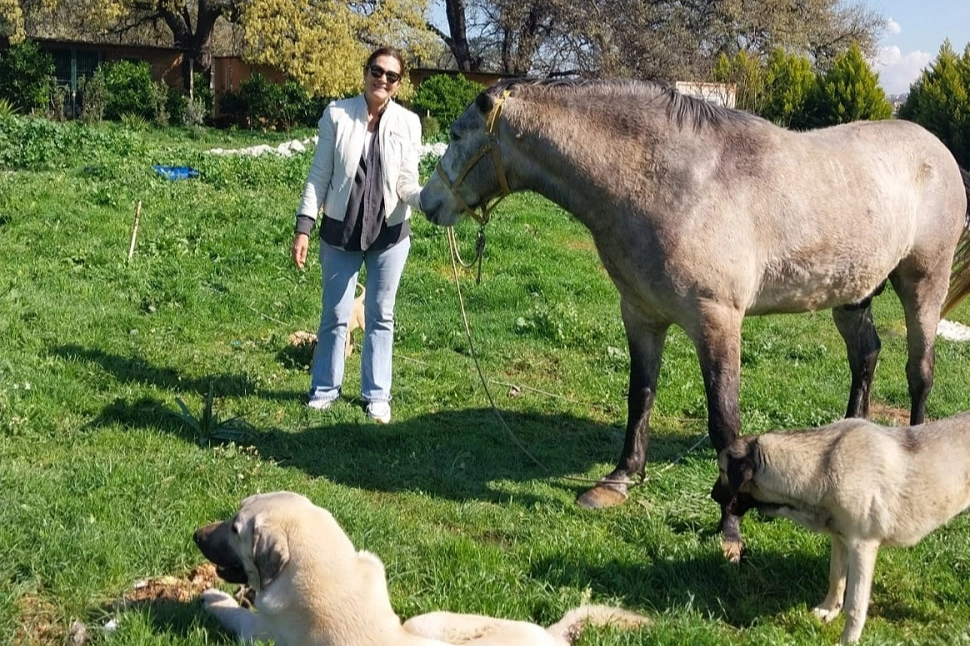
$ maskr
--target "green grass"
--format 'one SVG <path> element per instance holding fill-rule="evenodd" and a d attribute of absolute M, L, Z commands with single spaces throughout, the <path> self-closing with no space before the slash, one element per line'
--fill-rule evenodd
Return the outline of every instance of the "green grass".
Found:
<path fill-rule="evenodd" d="M 649 453 L 648 480 L 623 507 L 594 513 L 578 509 L 572 501 L 587 486 L 576 479 L 603 477 L 613 466 L 622 448 L 628 363 L 616 294 L 580 224 L 532 194 L 511 197 L 500 206 L 489 228 L 482 284 L 463 271 L 462 289 L 478 355 L 500 412 L 516 440 L 499 423 L 478 380 L 459 312 L 444 231 L 416 216 L 412 252 L 399 295 L 393 425 L 369 424 L 358 401 L 349 398 L 323 414 L 302 407 L 310 355 L 288 343 L 291 332 L 315 329 L 319 313 L 319 266 L 300 273 L 288 259 L 293 214 L 311 155 L 254 159 L 207 156 L 206 147 L 243 147 L 257 141 L 249 134 L 58 127 L 17 119 L 0 137 L 0 644 L 62 644 L 73 620 L 83 621 L 96 644 L 231 644 L 195 601 L 160 600 L 123 609 L 116 604 L 140 579 L 185 575 L 203 560 L 190 539 L 194 528 L 232 513 L 241 497 L 257 492 L 291 488 L 332 511 L 358 546 L 385 559 L 394 607 L 404 617 L 439 608 L 550 622 L 586 598 L 654 614 L 657 626 L 639 633 L 589 632 L 582 645 L 683 644 L 813 644 L 837 641 L 843 622 L 822 626 L 809 613 L 825 593 L 828 542 L 785 521 L 744 520 L 749 557 L 739 569 L 723 562 L 714 529 L 718 510 L 706 495 L 717 472 L 708 442 L 688 451 L 705 433 L 703 386 L 692 346 L 679 330 L 667 342 Z M 843 413 L 849 380 L 843 346 L 827 312 L 746 320 L 741 400 L 745 433 L 826 423 Z M 970 642 L 970 523 L 961 517 L 914 549 L 881 552 L 864 643 L 945 644 Z M 891 408 L 908 408 L 902 315 L 889 290 L 874 305 L 884 343 L 873 401 Z M 940 340 L 929 415 L 936 418 L 969 409 L 970 345 Z M 215 421 L 241 417 L 249 426 L 244 445 L 200 443 L 200 431 L 179 417 L 179 400 L 199 420 L 208 406 Z M 193 165 L 202 178 L 172 183 L 153 174 L 152 163 Z M 352 397 L 359 388 L 359 352 L 349 359 L 345 392 Z M 134 258 L 126 262 L 137 201 L 143 205 Z M 476 229 L 468 222 L 457 229 L 464 249 L 470 249 Z M 970 323 L 966 303 L 950 318 Z M 518 440 L 541 462 L 537 465 L 515 445 Z"/>

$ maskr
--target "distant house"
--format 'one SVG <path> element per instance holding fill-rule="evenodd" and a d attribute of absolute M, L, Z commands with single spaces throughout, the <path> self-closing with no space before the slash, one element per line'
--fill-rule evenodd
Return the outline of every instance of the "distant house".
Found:
<path fill-rule="evenodd" d="M 675 84 L 676 89 L 683 94 L 703 99 L 712 103 L 726 107 L 733 108 L 736 106 L 736 88 L 735 84 L 705 82 L 683 81 L 677 81 Z"/>
<path fill-rule="evenodd" d="M 115 61 L 148 62 L 153 79 L 172 87 L 185 89 L 184 74 L 187 58 L 184 52 L 176 48 L 156 46 L 39 38 L 35 40 L 43 50 L 53 54 L 57 83 L 66 90 L 65 114 L 70 118 L 79 116 L 81 111 L 81 98 L 78 91 L 81 79 L 91 76 L 99 65 Z M 211 88 L 216 94 L 238 91 L 241 83 L 257 72 L 274 82 L 282 83 L 286 77 L 278 70 L 268 66 L 248 64 L 238 57 L 226 56 L 215 56 L 212 63 Z"/>

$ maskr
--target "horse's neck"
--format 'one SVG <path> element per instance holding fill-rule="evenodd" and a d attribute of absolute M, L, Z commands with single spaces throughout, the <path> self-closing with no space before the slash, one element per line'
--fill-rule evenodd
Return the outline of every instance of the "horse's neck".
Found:
<path fill-rule="evenodd" d="M 540 124 L 519 132 L 513 143 L 515 154 L 509 165 L 516 173 L 519 186 L 539 193 L 576 217 L 593 232 L 613 228 L 617 223 L 613 221 L 619 209 L 629 206 L 645 213 L 649 212 L 656 172 L 655 161 L 649 158 L 650 139 L 628 137 L 601 125 L 592 125 L 577 117 L 560 126 Z M 639 202 L 635 205 L 631 203 L 634 198 Z"/>

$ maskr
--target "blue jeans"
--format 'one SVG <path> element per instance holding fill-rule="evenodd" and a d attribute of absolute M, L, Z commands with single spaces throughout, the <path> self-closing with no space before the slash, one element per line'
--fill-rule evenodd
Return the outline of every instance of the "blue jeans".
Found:
<path fill-rule="evenodd" d="M 365 327 L 361 363 L 361 396 L 366 401 L 389 401 L 392 378 L 392 350 L 394 331 L 394 311 L 396 295 L 410 247 L 410 237 L 393 246 L 379 251 L 346 251 L 320 242 L 320 262 L 322 270 L 322 311 L 312 369 L 309 400 L 333 400 L 339 396 L 345 365 L 345 342 L 355 294 L 355 287 L 361 266 L 366 268 L 364 308 Z"/>

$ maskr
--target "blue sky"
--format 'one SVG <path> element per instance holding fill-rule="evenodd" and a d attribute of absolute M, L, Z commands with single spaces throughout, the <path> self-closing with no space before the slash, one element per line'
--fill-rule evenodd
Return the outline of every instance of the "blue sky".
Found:
<path fill-rule="evenodd" d="M 961 54 L 970 40 L 970 0 L 861 0 L 868 6 L 887 19 L 887 28 L 879 44 L 880 50 L 873 67 L 879 74 L 881 86 L 890 94 L 907 92 L 911 83 L 919 77 L 920 72 L 936 58 L 944 40 L 948 38 L 957 54 Z"/>

